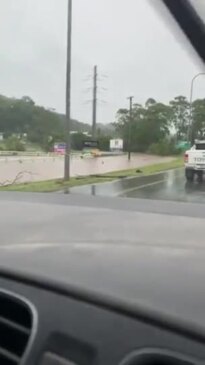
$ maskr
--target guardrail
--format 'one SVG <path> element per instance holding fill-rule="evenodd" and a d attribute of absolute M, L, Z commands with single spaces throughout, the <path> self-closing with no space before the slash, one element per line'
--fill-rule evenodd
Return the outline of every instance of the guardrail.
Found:
<path fill-rule="evenodd" d="M 46 157 L 51 157 L 62 156 L 62 157 L 65 155 L 55 153 L 53 152 L 48 152 L 50 153 L 42 152 L 28 151 L 22 152 L 24 151 L 0 151 L 0 156 L 6 157 L 13 156 L 26 156 Z M 71 155 L 81 155 L 81 153 L 76 152 L 72 152 Z"/>
<path fill-rule="evenodd" d="M 41 152 L 26 152 L 10 151 L 0 151 L 0 156 L 4 156 L 2 157 L 9 156 L 47 156 L 48 154 Z"/>
<path fill-rule="evenodd" d="M 63 156 L 65 155 L 52 152 L 46 153 L 47 152 L 28 151 L 22 152 L 24 151 L 0 151 L 0 157 L 16 157 L 14 156 L 21 157 L 65 157 Z M 117 156 L 122 155 L 125 153 L 108 152 L 104 152 L 100 151 L 99 153 L 91 153 L 93 152 L 84 153 L 80 151 L 78 152 L 74 151 L 72 152 L 71 153 L 71 157 L 73 156 L 81 158 L 86 157 L 102 157 Z"/>

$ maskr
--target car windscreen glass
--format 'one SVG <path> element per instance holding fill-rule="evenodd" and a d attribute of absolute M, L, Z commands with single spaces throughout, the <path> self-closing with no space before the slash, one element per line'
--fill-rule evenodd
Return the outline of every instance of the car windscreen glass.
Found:
<path fill-rule="evenodd" d="M 205 1 L 203 0 L 189 0 L 191 4 L 195 10 L 196 12 L 203 22 L 205 22 Z"/>
<path fill-rule="evenodd" d="M 188 201 L 198 199 L 198 194 L 190 196 L 185 189 L 186 180 L 183 154 L 191 149 L 195 141 L 204 140 L 205 124 L 204 74 L 195 58 L 187 52 L 188 39 L 183 40 L 175 34 L 182 34 L 174 21 L 176 29 L 172 29 L 167 18 L 159 10 L 169 13 L 164 1 L 144 0 L 52 0 L 52 6 L 49 0 L 20 0 L 18 1 L 2 1 L 0 7 L 0 42 L 1 46 L 0 69 L 0 190 L 13 190 L 23 192 L 52 192 L 120 197 L 181 200 Z"/>
<path fill-rule="evenodd" d="M 205 150 L 205 143 L 198 143 L 200 144 L 196 144 L 196 148 L 194 149 L 199 150 Z"/>

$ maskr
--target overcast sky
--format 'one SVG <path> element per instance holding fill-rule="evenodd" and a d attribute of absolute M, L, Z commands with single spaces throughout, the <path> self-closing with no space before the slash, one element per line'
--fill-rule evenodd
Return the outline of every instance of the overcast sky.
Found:
<path fill-rule="evenodd" d="M 135 102 L 145 102 L 147 98 L 152 97 L 158 100 L 167 101 L 175 96 L 182 94 L 188 96 L 191 77 L 199 71 L 199 66 L 186 50 L 186 44 L 179 43 L 168 26 L 147 0 L 73 0 L 73 44 L 72 67 L 72 116 L 84 122 L 91 122 L 91 104 L 87 103 L 92 97 L 90 88 L 92 84 L 91 76 L 93 67 L 96 63 L 99 68 L 99 98 L 107 103 L 99 103 L 98 116 L 98 121 L 106 123 L 114 121 L 116 110 L 127 105 L 126 96 L 135 95 Z M 24 95 L 29 95 L 39 104 L 49 108 L 54 108 L 61 113 L 65 111 L 65 81 L 67 0 L 0 0 L 0 93 L 9 96 L 20 97 Z M 195 96 L 204 96 L 205 80 L 202 76 L 195 84 Z"/>

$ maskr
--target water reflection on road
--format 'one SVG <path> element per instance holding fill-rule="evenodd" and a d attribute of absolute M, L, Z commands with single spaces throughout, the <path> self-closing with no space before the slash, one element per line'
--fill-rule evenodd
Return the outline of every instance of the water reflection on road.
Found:
<path fill-rule="evenodd" d="M 145 177 L 130 178 L 119 180 L 114 182 L 84 186 L 70 189 L 70 193 L 79 193 L 92 195 L 109 196 L 114 196 L 150 199 L 155 199 L 179 201 L 205 203 L 205 181 L 200 184 L 197 180 L 192 183 L 187 183 L 184 176 L 184 169 L 178 169 Z"/>

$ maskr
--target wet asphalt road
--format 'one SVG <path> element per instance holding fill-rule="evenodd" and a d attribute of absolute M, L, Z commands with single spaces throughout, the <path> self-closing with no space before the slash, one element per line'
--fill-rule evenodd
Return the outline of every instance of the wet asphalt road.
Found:
<path fill-rule="evenodd" d="M 162 200 L 198 203 L 205 203 L 205 176 L 203 182 L 201 183 L 196 180 L 192 183 L 187 183 L 184 174 L 184 169 L 177 169 L 147 177 L 129 178 L 109 183 L 86 186 L 71 189 L 69 193 L 79 193 L 97 196 L 114 196 L 149 199 Z"/>

